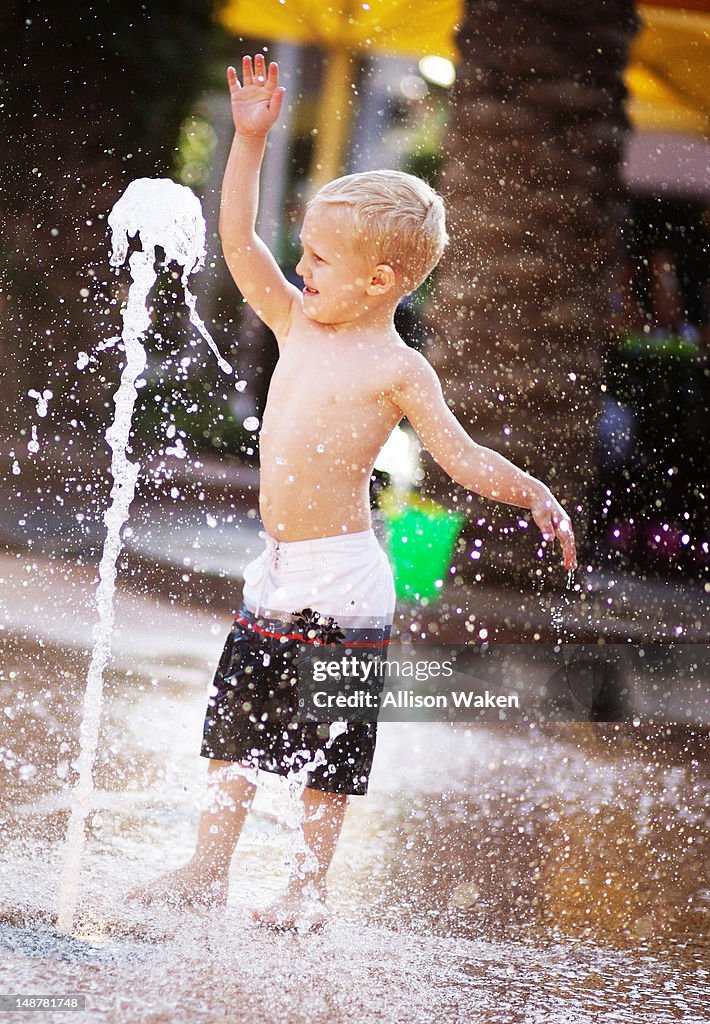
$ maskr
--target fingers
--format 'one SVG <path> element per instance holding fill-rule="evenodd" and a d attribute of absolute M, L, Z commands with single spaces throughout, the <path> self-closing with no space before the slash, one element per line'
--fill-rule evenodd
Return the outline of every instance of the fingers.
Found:
<path fill-rule="evenodd" d="M 285 90 L 282 86 L 274 93 L 269 105 L 269 110 L 273 112 L 275 118 L 277 117 L 280 111 Z"/>
<path fill-rule="evenodd" d="M 556 518 L 556 534 L 562 548 L 565 568 L 569 570 L 577 568 L 575 539 L 570 520 L 566 516 L 562 515 Z"/>
<path fill-rule="evenodd" d="M 559 538 L 563 552 L 564 565 L 567 570 L 577 569 L 576 550 L 575 545 L 573 540 L 570 540 L 569 536 L 565 535 Z"/>
<path fill-rule="evenodd" d="M 550 543 L 554 542 L 556 536 L 562 548 L 565 569 L 570 570 L 577 568 L 575 539 L 570 520 L 561 508 L 559 512 L 546 509 L 536 517 L 537 524 L 541 531 L 544 541 Z"/>
<path fill-rule="evenodd" d="M 278 64 L 275 62 L 271 62 L 267 72 L 264 54 L 258 53 L 254 57 L 253 64 L 251 55 L 244 55 L 242 59 L 242 78 L 244 86 L 253 85 L 263 85 L 267 84 L 274 89 L 278 86 Z"/>
<path fill-rule="evenodd" d="M 254 73 L 256 84 L 263 84 L 266 79 L 266 74 L 265 61 L 262 54 L 256 54 L 254 60 Z"/>

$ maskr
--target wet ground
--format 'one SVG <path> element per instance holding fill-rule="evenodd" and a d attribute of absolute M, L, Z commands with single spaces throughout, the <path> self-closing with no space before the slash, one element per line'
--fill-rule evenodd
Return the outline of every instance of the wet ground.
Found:
<path fill-rule="evenodd" d="M 94 566 L 18 553 L 0 558 L 3 631 L 0 683 L 0 993 L 86 993 L 86 1022 L 353 1021 L 553 1024 L 557 1022 L 707 1021 L 710 990 L 708 855 L 708 734 L 688 727 L 574 724 L 539 727 L 382 723 L 369 796 L 352 799 L 329 881 L 333 922 L 321 936 L 274 936 L 250 922 L 249 909 L 267 904 L 285 885 L 292 833 L 283 821 L 288 801 L 280 780 L 267 777 L 234 858 L 229 906 L 224 914 L 140 910 L 124 903 L 126 888 L 185 861 L 190 854 L 207 765 L 197 754 L 208 685 L 230 622 L 229 611 L 191 606 L 121 588 L 117 596 L 113 660 L 107 679 L 95 798 L 84 862 L 76 936 L 59 938 L 53 930 L 79 723 L 93 625 Z M 66 1015 L 2 1013 L 3 1020 L 66 1020 Z"/>

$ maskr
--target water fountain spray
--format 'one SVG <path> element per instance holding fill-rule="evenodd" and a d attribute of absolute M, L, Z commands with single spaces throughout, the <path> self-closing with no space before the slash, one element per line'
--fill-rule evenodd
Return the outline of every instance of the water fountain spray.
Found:
<path fill-rule="evenodd" d="M 114 394 L 115 414 L 105 436 L 112 453 L 111 470 L 113 481 L 109 506 L 104 515 L 106 534 L 100 563 L 97 596 L 98 619 L 94 628 L 94 643 L 84 697 L 80 734 L 80 752 L 77 765 L 79 776 L 73 794 L 59 897 L 58 931 L 71 934 L 76 906 L 86 821 L 93 791 L 93 767 L 97 745 L 102 700 L 103 672 L 109 660 L 114 619 L 113 599 L 115 588 L 116 562 L 121 550 L 121 530 L 128 518 L 140 467 L 138 462 L 130 462 L 126 456 L 136 396 L 136 381 L 146 368 L 147 356 L 142 341 L 151 321 L 146 302 L 156 279 L 156 247 L 163 248 L 165 265 L 175 261 L 182 269 L 181 281 L 192 324 L 205 339 L 224 373 L 233 374 L 233 368 L 223 359 L 196 310 L 196 299 L 187 286 L 189 277 L 204 266 L 206 228 L 199 200 L 190 189 L 167 179 L 140 179 L 132 181 L 107 218 L 112 234 L 111 266 L 121 269 L 128 255 L 129 237 L 140 236 L 142 250 L 134 251 L 127 260 L 132 281 L 122 315 L 123 325 L 121 336 L 126 356 L 118 391 Z"/>

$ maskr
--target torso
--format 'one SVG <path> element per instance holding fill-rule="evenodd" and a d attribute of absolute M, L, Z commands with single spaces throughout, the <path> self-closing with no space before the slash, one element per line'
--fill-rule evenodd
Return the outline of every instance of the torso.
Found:
<path fill-rule="evenodd" d="M 260 436 L 260 513 L 265 529 L 278 540 L 293 541 L 358 532 L 371 528 L 369 486 L 375 458 L 402 415 L 387 395 L 398 371 L 399 355 L 406 347 L 394 330 L 387 339 L 345 337 L 307 319 L 296 299 L 287 336 L 279 338 L 281 353 L 270 383 Z"/>

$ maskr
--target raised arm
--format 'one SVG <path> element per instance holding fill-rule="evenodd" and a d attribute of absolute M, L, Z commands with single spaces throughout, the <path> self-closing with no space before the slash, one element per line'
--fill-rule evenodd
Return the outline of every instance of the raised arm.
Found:
<path fill-rule="evenodd" d="M 456 483 L 487 498 L 529 509 L 545 540 L 552 541 L 556 535 L 561 544 L 566 570 L 576 568 L 576 553 L 574 536 L 569 517 L 547 486 L 496 452 L 478 444 L 471 439 L 446 404 L 438 377 L 426 359 L 412 349 L 403 354 L 402 372 L 397 375 L 398 382 L 388 396 L 408 419 L 424 446 L 442 468 Z"/>
<path fill-rule="evenodd" d="M 278 86 L 278 65 L 271 61 L 267 74 L 263 54 L 256 54 L 253 69 L 251 57 L 245 56 L 242 63 L 243 85 L 239 83 L 235 69 L 230 67 L 227 73 L 235 133 L 223 181 L 220 212 L 219 230 L 226 263 L 239 290 L 258 316 L 273 330 L 278 339 L 287 325 L 294 299 L 300 299 L 300 291 L 287 281 L 265 243 L 257 236 L 255 228 L 259 195 L 259 179 L 268 133 L 278 117 L 285 89 Z"/>

